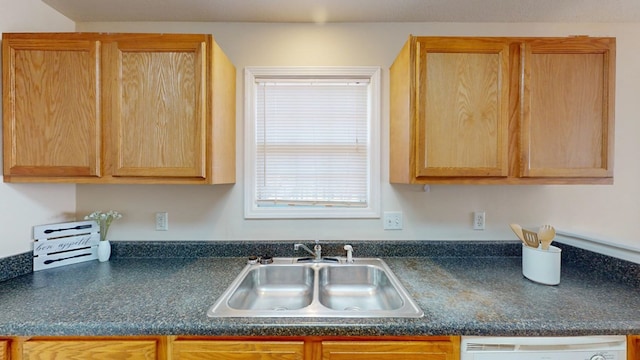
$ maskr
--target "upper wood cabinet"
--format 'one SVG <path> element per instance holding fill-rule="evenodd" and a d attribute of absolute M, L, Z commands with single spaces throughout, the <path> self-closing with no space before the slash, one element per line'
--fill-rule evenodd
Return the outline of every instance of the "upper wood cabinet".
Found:
<path fill-rule="evenodd" d="M 122 39 L 104 44 L 106 58 L 103 63 L 105 86 L 104 108 L 110 119 L 109 139 L 115 142 L 110 145 L 111 171 L 112 176 L 169 177 L 182 177 L 205 178 L 206 104 L 207 85 L 206 76 L 206 42 L 201 39 L 170 41 L 159 39 Z"/>
<path fill-rule="evenodd" d="M 176 183 L 209 184 L 235 182 L 235 68 L 210 35 L 53 33 L 49 34 L 3 34 L 3 103 L 4 181 L 31 182 L 122 183 Z"/>
<path fill-rule="evenodd" d="M 521 134 L 522 168 L 521 177 L 555 177 L 612 178 L 613 174 L 615 52 L 615 40 L 610 38 L 597 38 L 576 37 L 560 39 L 527 39 L 522 46 L 523 72 Z"/>
<path fill-rule="evenodd" d="M 582 37 L 560 38 L 493 38 L 417 37 L 411 36 L 391 67 L 390 155 L 390 182 L 396 183 L 543 184 L 560 183 L 612 183 L 615 61 L 615 39 Z"/>
<path fill-rule="evenodd" d="M 34 37 L 3 34 L 3 133 L 4 175 L 6 181 L 14 176 L 35 177 L 51 176 L 62 177 L 99 177 L 101 173 L 100 159 L 101 155 L 100 77 L 100 41 L 87 39 L 54 37 L 45 39 Z"/>
<path fill-rule="evenodd" d="M 419 81 L 416 85 L 417 106 L 416 121 L 417 148 L 421 150 L 416 153 L 416 173 L 417 177 L 430 176 L 507 176 L 507 171 L 508 79 L 509 45 L 504 41 L 488 39 L 471 39 L 452 41 L 443 39 L 415 43 L 418 49 L 416 62 Z"/>

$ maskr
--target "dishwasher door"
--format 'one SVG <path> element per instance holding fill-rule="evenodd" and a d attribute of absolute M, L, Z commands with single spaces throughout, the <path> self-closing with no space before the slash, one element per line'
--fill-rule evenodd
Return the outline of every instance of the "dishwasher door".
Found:
<path fill-rule="evenodd" d="M 461 342 L 461 360 L 626 360 L 626 336 L 588 336 L 566 337 L 489 337 L 463 336 Z"/>

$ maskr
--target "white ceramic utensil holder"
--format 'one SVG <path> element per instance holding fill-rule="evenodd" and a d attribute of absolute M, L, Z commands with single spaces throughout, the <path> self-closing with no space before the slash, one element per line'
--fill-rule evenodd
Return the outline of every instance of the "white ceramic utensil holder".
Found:
<path fill-rule="evenodd" d="M 522 272 L 524 276 L 530 280 L 541 284 L 550 285 L 558 285 L 560 282 L 561 258 L 561 249 L 551 245 L 548 250 L 542 250 L 541 247 L 535 248 L 527 246 L 523 244 L 522 261 Z"/>

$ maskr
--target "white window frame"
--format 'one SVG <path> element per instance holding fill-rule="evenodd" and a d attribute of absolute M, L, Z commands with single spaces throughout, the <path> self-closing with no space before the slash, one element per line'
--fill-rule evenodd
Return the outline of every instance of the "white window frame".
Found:
<path fill-rule="evenodd" d="M 314 218 L 328 219 L 333 218 L 380 218 L 380 115 L 381 101 L 380 91 L 381 69 L 377 67 L 245 67 L 245 130 L 245 146 L 244 193 L 245 219 L 281 219 Z M 367 79 L 369 83 L 369 170 L 368 181 L 369 185 L 367 207 L 258 207 L 256 203 L 256 144 L 255 140 L 256 128 L 255 122 L 257 89 L 256 79 L 265 78 L 314 78 Z"/>

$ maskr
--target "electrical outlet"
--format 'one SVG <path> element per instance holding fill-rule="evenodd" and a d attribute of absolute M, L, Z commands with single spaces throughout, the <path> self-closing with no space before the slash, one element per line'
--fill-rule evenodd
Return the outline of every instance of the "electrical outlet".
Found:
<path fill-rule="evenodd" d="M 473 213 L 473 229 L 476 230 L 484 230 L 485 228 L 485 212 L 483 211 L 478 211 Z"/>
<path fill-rule="evenodd" d="M 168 213 L 166 212 L 157 212 L 156 215 L 156 231 L 168 231 Z"/>
<path fill-rule="evenodd" d="M 383 220 L 384 222 L 383 226 L 384 230 L 401 230 L 403 227 L 403 220 L 402 216 L 403 216 L 402 212 L 397 211 L 393 212 L 389 211 L 390 212 L 384 212 L 384 216 Z"/>

